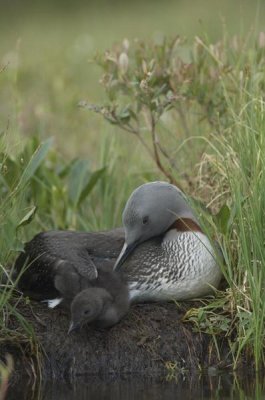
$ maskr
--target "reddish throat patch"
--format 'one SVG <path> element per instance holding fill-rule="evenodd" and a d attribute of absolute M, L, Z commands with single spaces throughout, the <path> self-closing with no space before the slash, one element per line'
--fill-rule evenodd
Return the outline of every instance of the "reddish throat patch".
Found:
<path fill-rule="evenodd" d="M 202 232 L 201 228 L 199 226 L 196 222 L 189 218 L 180 218 L 182 219 L 177 219 L 169 228 L 168 230 L 175 229 L 180 232 L 191 231 Z"/>

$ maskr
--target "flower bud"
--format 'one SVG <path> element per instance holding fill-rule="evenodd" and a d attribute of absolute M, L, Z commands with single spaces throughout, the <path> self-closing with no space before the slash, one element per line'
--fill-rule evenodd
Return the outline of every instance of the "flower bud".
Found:
<path fill-rule="evenodd" d="M 127 54 L 124 52 L 122 52 L 119 57 L 118 62 L 119 68 L 122 74 L 125 74 L 127 72 L 129 64 L 129 60 Z"/>

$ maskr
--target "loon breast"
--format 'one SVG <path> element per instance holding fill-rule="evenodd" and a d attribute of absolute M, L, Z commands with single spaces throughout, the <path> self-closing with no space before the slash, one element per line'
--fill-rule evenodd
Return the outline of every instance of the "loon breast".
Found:
<path fill-rule="evenodd" d="M 204 295 L 212 292 L 212 286 L 217 287 L 221 277 L 221 271 L 215 259 L 214 251 L 208 238 L 200 231 L 178 231 L 175 229 L 171 229 L 163 237 L 160 244 L 154 241 L 149 241 L 146 245 L 146 249 L 138 249 L 142 259 L 138 255 L 137 260 L 139 267 L 137 274 L 137 282 L 134 278 L 135 271 L 130 273 L 130 268 L 128 268 L 128 277 L 130 292 L 130 298 L 132 301 L 165 300 L 182 300 Z"/>

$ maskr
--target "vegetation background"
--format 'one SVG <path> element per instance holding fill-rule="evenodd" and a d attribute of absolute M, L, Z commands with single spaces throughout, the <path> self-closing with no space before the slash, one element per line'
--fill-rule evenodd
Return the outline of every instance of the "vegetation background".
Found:
<path fill-rule="evenodd" d="M 228 339 L 236 367 L 243 357 L 253 361 L 257 370 L 264 362 L 264 277 L 265 178 L 264 95 L 265 36 L 262 32 L 265 25 L 265 3 L 250 0 L 148 1 L 142 2 L 100 1 L 96 2 L 74 1 L 41 2 L 37 1 L 1 1 L 0 18 L 0 145 L 1 159 L 0 190 L 1 274 L 6 277 L 14 259 L 25 241 L 41 230 L 54 229 L 103 229 L 121 225 L 121 212 L 130 192 L 138 185 L 148 180 L 169 179 L 177 183 L 199 203 L 203 203 L 208 211 L 202 220 L 210 234 L 218 238 L 226 261 L 224 273 L 229 286 L 213 300 L 205 301 L 201 308 L 191 310 L 187 317 L 196 328 L 210 333 L 217 348 L 219 337 Z M 35 348 L 34 334 L 28 322 L 19 315 L 19 302 L 24 300 L 15 292 L 13 282 L 0 284 L 1 340 L 8 338 L 25 341 Z M 18 318 L 22 324 L 20 330 L 12 331 L 12 318 Z M 130 132 L 132 121 L 135 132 Z"/>

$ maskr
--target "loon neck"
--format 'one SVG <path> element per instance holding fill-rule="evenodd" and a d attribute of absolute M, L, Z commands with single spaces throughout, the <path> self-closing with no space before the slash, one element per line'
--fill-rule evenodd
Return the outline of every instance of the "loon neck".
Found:
<path fill-rule="evenodd" d="M 178 218 L 169 228 L 167 231 L 167 232 L 174 229 L 175 230 L 179 232 L 184 232 L 188 231 L 199 232 L 203 233 L 203 232 L 199 225 L 193 220 L 189 218 Z"/>

